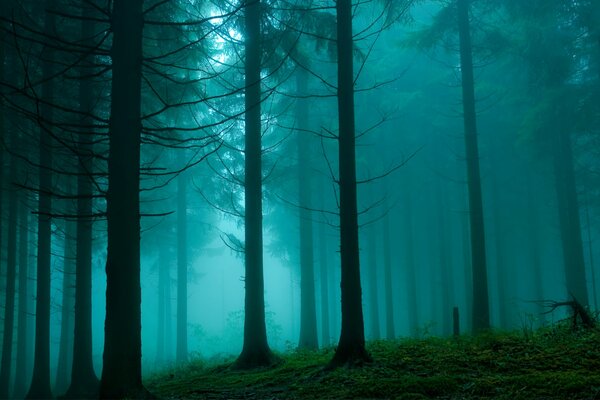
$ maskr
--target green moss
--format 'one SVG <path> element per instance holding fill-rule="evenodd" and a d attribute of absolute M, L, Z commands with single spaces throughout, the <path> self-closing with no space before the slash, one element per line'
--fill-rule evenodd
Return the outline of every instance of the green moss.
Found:
<path fill-rule="evenodd" d="M 600 335 L 596 332 L 575 332 L 561 328 L 551 328 L 524 335 L 508 332 L 490 332 L 476 336 L 463 336 L 457 339 L 435 338 L 372 342 L 367 346 L 375 361 L 360 368 L 342 368 L 327 372 L 323 368 L 333 355 L 333 348 L 312 352 L 293 352 L 280 355 L 283 361 L 272 368 L 247 371 L 233 371 L 228 363 L 210 367 L 200 361 L 192 363 L 186 367 L 164 372 L 147 379 L 146 385 L 155 394 L 164 398 L 196 398 L 200 399 L 241 398 L 288 398 L 317 399 L 378 398 L 401 399 L 443 398 L 472 399 L 588 399 L 600 396 Z"/>

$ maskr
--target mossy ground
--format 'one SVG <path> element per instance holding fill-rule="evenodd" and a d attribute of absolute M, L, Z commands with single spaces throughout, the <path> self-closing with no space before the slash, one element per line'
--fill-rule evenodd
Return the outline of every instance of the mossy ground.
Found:
<path fill-rule="evenodd" d="M 148 378 L 146 384 L 152 393 L 163 399 L 345 399 L 368 398 L 411 399 L 435 398 L 446 399 L 600 399 L 600 331 L 574 331 L 563 327 L 542 330 L 525 335 L 521 333 L 487 333 L 482 335 L 451 338 L 406 339 L 395 341 L 374 341 L 367 346 L 375 362 L 356 368 L 340 368 L 329 372 L 323 369 L 334 353 L 332 348 L 314 352 L 295 352 L 280 355 L 283 360 L 273 368 L 247 371 L 235 371 L 230 368 L 231 363 L 209 366 L 198 362 Z"/>

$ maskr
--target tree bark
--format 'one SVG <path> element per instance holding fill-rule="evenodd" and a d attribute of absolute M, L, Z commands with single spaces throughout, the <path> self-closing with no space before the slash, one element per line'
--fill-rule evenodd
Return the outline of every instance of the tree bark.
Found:
<path fill-rule="evenodd" d="M 111 51 L 112 61 L 112 87 L 109 138 L 107 212 L 108 242 L 106 269 L 107 284 L 106 291 L 106 310 L 103 367 L 100 385 L 100 398 L 141 398 L 149 396 L 142 384 L 141 363 L 141 299 L 140 276 L 140 211 L 139 207 L 141 114 L 141 66 L 142 60 L 143 0 L 115 0 L 113 4 L 112 20 L 113 42 Z"/>
<path fill-rule="evenodd" d="M 267 341 L 264 296 L 262 216 L 262 158 L 261 137 L 262 132 L 261 121 L 261 35 L 261 0 L 244 0 L 245 18 L 245 176 L 245 303 L 244 338 L 242 351 L 235 364 L 237 368 L 243 369 L 271 365 L 274 358 Z"/>
<path fill-rule="evenodd" d="M 467 172 L 467 183 L 468 187 L 471 247 L 471 256 L 473 276 L 473 329 L 475 333 L 489 328 L 489 304 L 484 223 L 478 147 L 477 129 L 471 38 L 470 31 L 469 10 L 470 0 L 457 0 L 462 81 L 463 110 Z"/>
<path fill-rule="evenodd" d="M 39 184 L 38 207 L 37 280 L 35 318 L 35 342 L 33 376 L 26 398 L 31 399 L 48 398 L 52 397 L 50 381 L 50 307 L 51 295 L 50 291 L 51 279 L 51 224 L 52 200 L 50 194 L 53 190 L 51 169 L 53 162 L 52 152 L 53 140 L 49 131 L 53 127 L 49 126 L 40 126 L 39 133 Z M 47 77 L 53 76 L 55 69 L 53 62 L 54 52 L 50 47 L 43 49 L 42 76 Z M 44 31 L 51 36 L 55 34 L 55 15 L 47 10 L 45 14 Z M 51 80 L 47 80 L 42 84 L 41 95 L 43 99 L 52 100 L 54 96 L 54 84 Z M 53 121 L 53 109 L 43 103 L 40 107 L 40 112 L 44 121 Z M 57 6 L 55 0 L 47 0 L 43 3 L 47 9 Z"/>
<path fill-rule="evenodd" d="M 364 324 L 360 275 L 356 169 L 355 148 L 354 74 L 353 61 L 352 4 L 351 0 L 338 0 L 336 4 L 337 18 L 337 46 L 338 90 L 337 94 L 339 126 L 339 175 L 340 217 L 341 291 L 342 319 L 340 339 L 333 358 L 328 367 L 335 367 L 345 364 L 354 364 L 372 360 L 365 348 Z"/>

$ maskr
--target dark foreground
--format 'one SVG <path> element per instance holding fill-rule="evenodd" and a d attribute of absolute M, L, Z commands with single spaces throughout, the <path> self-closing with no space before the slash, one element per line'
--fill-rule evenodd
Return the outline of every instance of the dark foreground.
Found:
<path fill-rule="evenodd" d="M 368 398 L 413 399 L 435 398 L 446 399 L 600 399 L 600 331 L 573 331 L 566 327 L 541 330 L 533 333 L 492 333 L 474 337 L 464 336 L 457 339 L 444 339 L 436 338 L 373 342 L 368 345 L 375 362 L 359 368 L 343 368 L 332 371 L 322 370 L 333 353 L 332 349 L 315 352 L 296 352 L 282 355 L 282 362 L 273 368 L 243 372 L 231 370 L 229 362 L 216 366 L 206 366 L 199 362 L 147 379 L 147 388 L 162 399 L 347 399 Z"/>

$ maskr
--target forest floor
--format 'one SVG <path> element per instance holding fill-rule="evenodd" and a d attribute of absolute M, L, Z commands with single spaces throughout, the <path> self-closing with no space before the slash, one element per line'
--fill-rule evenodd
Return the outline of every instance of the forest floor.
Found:
<path fill-rule="evenodd" d="M 600 331 L 573 331 L 567 327 L 554 327 L 532 332 L 499 332 L 453 338 L 402 339 L 395 341 L 374 341 L 367 344 L 374 361 L 361 367 L 343 368 L 325 372 L 323 368 L 332 357 L 334 349 L 330 348 L 314 352 L 295 352 L 280 354 L 281 362 L 272 368 L 247 371 L 236 371 L 231 368 L 232 360 L 214 366 L 200 361 L 150 377 L 146 381 L 147 388 L 161 399 L 366 399 L 370 398 L 405 399 L 423 399 L 427 398 L 450 399 L 600 399 Z"/>

